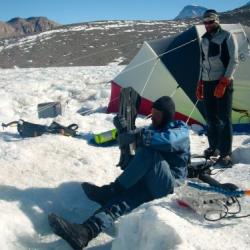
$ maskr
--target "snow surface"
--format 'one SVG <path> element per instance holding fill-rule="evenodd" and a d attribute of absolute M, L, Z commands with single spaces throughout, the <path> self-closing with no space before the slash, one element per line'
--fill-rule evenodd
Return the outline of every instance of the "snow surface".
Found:
<path fill-rule="evenodd" d="M 34 138 L 22 139 L 18 134 L 14 126 L 0 131 L 0 165 L 1 169 L 0 182 L 0 249 L 16 250 L 23 249 L 70 249 L 66 242 L 54 235 L 48 226 L 47 219 L 48 213 L 55 212 L 74 222 L 80 223 L 89 217 L 99 205 L 87 199 L 80 187 L 80 183 L 84 181 L 91 181 L 98 185 L 109 183 L 122 172 L 115 166 L 119 158 L 119 150 L 117 146 L 105 147 L 97 147 L 88 142 L 93 133 L 101 132 L 113 128 L 112 121 L 113 115 L 104 113 L 109 99 L 110 89 L 109 81 L 124 68 L 114 63 L 104 67 L 70 67 L 64 68 L 10 69 L 0 69 L 0 121 L 6 123 L 20 118 L 32 122 L 49 125 L 53 119 L 37 119 L 37 103 L 53 101 L 61 101 L 63 108 L 63 115 L 55 119 L 59 123 L 66 125 L 78 123 L 81 139 L 49 134 Z M 173 195 L 143 205 L 128 215 L 123 217 L 116 223 L 117 237 L 113 236 L 115 232 L 103 233 L 89 244 L 87 249 L 104 250 L 110 249 L 117 250 L 133 249 L 140 250 L 187 249 L 249 249 L 250 239 L 250 218 L 234 220 L 225 220 L 215 223 L 206 222 L 202 217 L 189 209 L 180 208 L 175 201 L 175 196 Z M 216 178 L 223 182 L 232 182 L 243 188 L 250 188 L 250 135 L 235 135 L 234 140 L 234 158 L 237 164 L 233 168 L 217 174 Z M 197 136 L 197 125 L 191 131 L 192 152 L 199 154 L 207 147 L 207 140 L 205 136 Z M 241 201 L 243 214 L 250 213 L 250 198 L 244 197 Z M 138 118 L 138 125 L 146 125 L 151 121 L 146 121 L 142 118 Z"/>

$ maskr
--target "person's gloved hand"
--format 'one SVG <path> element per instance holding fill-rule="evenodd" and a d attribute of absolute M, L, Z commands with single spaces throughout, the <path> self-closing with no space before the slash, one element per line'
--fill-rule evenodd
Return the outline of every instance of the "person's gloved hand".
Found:
<path fill-rule="evenodd" d="M 131 131 L 122 133 L 118 135 L 118 142 L 120 147 L 123 147 L 135 142 L 137 146 L 143 144 L 142 131 L 142 129 L 136 129 Z"/>
<path fill-rule="evenodd" d="M 203 100 L 204 96 L 204 81 L 202 80 L 201 79 L 198 83 L 196 90 L 196 96 L 199 101 Z"/>
<path fill-rule="evenodd" d="M 118 131 L 126 130 L 127 128 L 127 123 L 126 119 L 122 116 L 118 114 L 113 118 L 113 123 L 114 125 Z"/>
<path fill-rule="evenodd" d="M 226 89 L 229 85 L 231 81 L 229 78 L 223 77 L 219 80 L 219 81 L 216 87 L 214 92 L 214 96 L 218 98 L 222 98 L 224 96 Z"/>

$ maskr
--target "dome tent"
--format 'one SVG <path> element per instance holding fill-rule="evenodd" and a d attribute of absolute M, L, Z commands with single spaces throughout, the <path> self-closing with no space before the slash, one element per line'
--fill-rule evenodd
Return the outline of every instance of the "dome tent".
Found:
<path fill-rule="evenodd" d="M 108 112 L 118 112 L 120 89 L 124 87 L 132 87 L 141 95 L 142 99 L 141 105 L 139 113 L 146 115 L 150 114 L 152 102 L 164 95 L 172 96 L 176 104 L 176 118 L 186 121 L 192 112 L 189 122 L 205 124 L 204 115 L 205 115 L 202 101 L 195 106 L 197 100 L 195 94 L 196 86 L 200 76 L 200 42 L 201 36 L 205 33 L 205 29 L 203 25 L 196 25 L 178 35 L 148 42 L 145 42 L 140 50 L 125 69 L 119 74 L 115 78 L 112 82 L 111 92 L 111 96 L 108 108 Z M 243 27 L 239 24 L 222 24 L 222 28 L 229 30 L 234 34 L 237 40 L 239 49 L 239 59 L 240 63 L 235 75 L 234 88 L 233 111 L 233 124 L 242 126 L 245 124 L 249 125 L 250 103 L 247 92 L 250 91 L 250 87 L 249 83 L 250 79 L 250 57 L 248 37 L 246 33 L 250 34 L 249 29 Z"/>

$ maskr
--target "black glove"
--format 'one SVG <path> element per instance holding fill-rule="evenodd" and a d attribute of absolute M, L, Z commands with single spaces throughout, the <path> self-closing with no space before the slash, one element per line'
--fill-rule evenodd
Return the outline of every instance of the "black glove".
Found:
<path fill-rule="evenodd" d="M 127 123 L 126 119 L 122 116 L 118 114 L 113 118 L 113 123 L 114 125 L 118 131 L 126 131 L 127 127 Z"/>
<path fill-rule="evenodd" d="M 118 135 L 118 142 L 120 147 L 123 147 L 128 145 L 132 143 L 136 143 L 137 146 L 139 146 L 143 145 L 142 129 L 136 129 L 129 132 L 125 132 Z"/>

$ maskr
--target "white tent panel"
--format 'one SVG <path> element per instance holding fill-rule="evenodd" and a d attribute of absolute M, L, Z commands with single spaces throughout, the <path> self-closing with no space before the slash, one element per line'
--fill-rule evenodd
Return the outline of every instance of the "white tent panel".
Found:
<path fill-rule="evenodd" d="M 154 101 L 158 98 L 163 95 L 169 95 L 174 92 L 177 87 L 177 83 L 170 73 L 162 63 L 155 53 L 151 48 L 148 43 L 145 42 L 141 49 L 138 53 L 130 63 L 113 81 L 123 87 L 133 87 L 140 95 L 149 100 Z"/>
<path fill-rule="evenodd" d="M 249 96 L 250 76 L 250 53 L 249 56 L 245 58 L 245 61 L 241 61 L 240 66 L 237 70 L 235 74 L 234 89 L 233 107 L 237 109 L 246 110 L 247 110 L 250 115 L 250 100 Z M 249 118 L 247 118 L 245 122 L 249 122 Z M 243 115 L 237 114 L 241 117 Z"/>
<path fill-rule="evenodd" d="M 143 45 L 143 46 L 137 54 L 132 60 L 129 64 L 114 80 L 116 83 L 123 87 L 132 87 L 140 94 L 147 80 L 149 72 L 150 72 L 157 59 L 157 55 L 154 52 L 145 41 Z"/>

